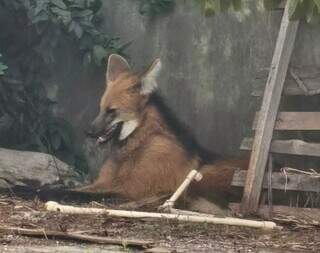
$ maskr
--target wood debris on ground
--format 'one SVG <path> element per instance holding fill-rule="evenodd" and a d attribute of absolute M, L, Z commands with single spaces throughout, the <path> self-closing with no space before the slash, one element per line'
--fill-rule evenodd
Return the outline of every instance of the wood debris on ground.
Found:
<path fill-rule="evenodd" d="M 85 249 L 91 252 L 102 252 L 107 249 L 113 252 L 122 252 L 129 249 L 138 251 L 147 248 L 149 252 L 280 252 L 291 252 L 305 250 L 311 250 L 318 253 L 320 249 L 320 226 L 294 226 L 288 223 L 283 222 L 284 228 L 280 231 L 263 231 L 256 229 L 210 224 L 199 224 L 179 222 L 172 220 L 158 220 L 148 219 L 134 220 L 127 218 L 115 218 L 104 215 L 85 215 L 54 213 L 46 212 L 44 208 L 44 202 L 37 199 L 30 200 L 6 195 L 0 195 L 0 224 L 2 228 L 11 226 L 11 230 L 1 229 L 0 234 L 0 252 L 19 252 L 14 250 L 21 248 L 21 250 L 29 249 L 29 251 L 19 251 L 20 252 L 39 252 L 34 249 L 40 247 L 47 250 L 42 252 L 56 252 L 59 247 L 59 252 L 81 252 Z M 109 245 L 80 241 L 76 238 L 63 238 L 54 235 L 53 231 L 59 235 L 77 235 L 80 239 L 84 237 L 97 239 L 102 238 L 113 240 L 121 244 L 126 241 L 146 243 L 142 248 L 125 245 Z M 34 237 L 26 237 L 14 229 L 23 229 L 20 231 L 49 231 L 48 236 Z M 97 206 L 97 203 L 82 204 L 71 203 L 78 206 L 87 207 Z M 147 201 L 148 209 L 150 209 L 150 201 Z M 112 209 L 120 206 L 111 205 Z M 111 207 L 108 203 L 102 204 Z M 147 244 L 151 242 L 155 244 Z"/>

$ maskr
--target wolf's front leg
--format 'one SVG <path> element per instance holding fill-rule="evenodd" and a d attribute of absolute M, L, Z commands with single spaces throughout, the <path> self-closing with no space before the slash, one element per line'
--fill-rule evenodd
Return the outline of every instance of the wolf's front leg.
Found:
<path fill-rule="evenodd" d="M 96 180 L 91 184 L 86 186 L 80 187 L 75 189 L 76 191 L 87 192 L 93 192 L 102 193 L 111 192 L 113 191 L 112 186 L 112 181 L 114 170 L 115 169 L 114 164 L 111 160 L 107 160 L 103 165 Z"/>

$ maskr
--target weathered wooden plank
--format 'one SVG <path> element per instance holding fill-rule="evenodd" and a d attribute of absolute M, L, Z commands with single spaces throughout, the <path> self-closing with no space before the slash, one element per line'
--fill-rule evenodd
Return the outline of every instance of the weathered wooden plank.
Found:
<path fill-rule="evenodd" d="M 304 66 L 290 66 L 289 68 L 295 73 L 303 80 L 309 80 L 316 79 L 320 78 L 320 67 L 313 65 L 308 65 Z M 265 80 L 268 78 L 269 70 L 268 66 L 267 68 L 263 68 L 256 73 L 256 77 L 254 77 L 258 80 L 260 79 Z M 291 79 L 293 80 L 292 76 L 288 72 L 286 79 L 286 80 Z"/>
<path fill-rule="evenodd" d="M 298 95 L 315 95 L 314 92 L 319 91 L 320 87 L 320 68 L 315 67 L 311 66 L 305 66 L 307 67 L 293 68 L 290 69 L 301 81 L 305 87 L 309 92 L 308 94 L 302 89 L 299 86 L 292 74 L 288 73 L 285 81 L 282 95 L 291 95 L 293 96 Z M 261 85 L 255 88 L 251 94 L 252 96 L 263 97 L 265 87 Z M 269 69 L 264 69 L 258 73 L 256 79 L 259 79 L 259 81 L 267 80 Z"/>
<path fill-rule="evenodd" d="M 293 173 L 288 173 L 285 175 L 280 172 L 272 172 L 272 189 L 283 190 L 293 190 L 298 191 L 315 192 L 320 193 L 320 178 L 309 177 L 309 175 Z M 245 183 L 247 172 L 246 170 L 236 170 L 233 177 L 232 186 L 243 187 Z M 263 178 L 262 188 L 268 189 L 268 183 L 267 174 L 265 174 Z"/>
<path fill-rule="evenodd" d="M 270 152 L 274 153 L 285 154 L 298 155 L 313 156 L 320 157 L 320 143 L 311 143 L 296 139 L 292 139 L 288 140 L 272 140 L 270 148 Z M 240 149 L 243 150 L 251 150 L 252 148 L 253 143 L 253 139 L 251 138 L 244 138 L 241 144 Z"/>
<path fill-rule="evenodd" d="M 265 168 L 266 166 L 268 155 L 277 113 L 279 106 L 284 83 L 294 45 L 299 23 L 299 21 L 289 21 L 288 14 L 289 2 L 287 2 L 285 8 L 274 52 L 266 87 L 266 91 L 262 103 L 260 116 L 255 135 L 251 157 L 242 200 L 242 210 L 245 215 L 257 211 Z"/>
<path fill-rule="evenodd" d="M 274 130 L 320 130 L 320 112 L 278 112 L 275 123 Z M 256 130 L 258 126 L 258 120 L 260 116 L 261 112 L 257 112 L 254 119 L 252 129 Z"/>
<path fill-rule="evenodd" d="M 292 96 L 307 95 L 318 95 L 316 94 L 306 94 L 297 84 L 294 80 L 286 80 L 284 89 L 282 95 Z M 307 81 L 309 82 L 304 82 L 309 91 L 312 93 L 312 92 L 320 89 L 320 77 L 319 79 L 311 80 Z M 252 91 L 251 95 L 255 97 L 262 97 L 264 93 L 264 87 L 259 86 Z"/>
<path fill-rule="evenodd" d="M 284 219 L 284 217 L 292 217 L 291 218 L 291 220 L 294 221 L 312 225 L 319 225 L 320 223 L 320 209 L 314 208 L 300 208 L 285 206 L 275 205 L 277 206 L 273 206 L 273 209 L 274 219 Z M 261 205 L 257 211 L 257 214 L 263 218 L 263 219 L 267 219 L 269 214 L 269 207 L 266 205 L 262 206 Z M 236 203 L 230 203 L 229 206 L 230 210 L 235 214 L 240 214 L 240 210 L 241 208 L 240 204 Z M 288 222 L 290 219 L 288 218 Z"/>

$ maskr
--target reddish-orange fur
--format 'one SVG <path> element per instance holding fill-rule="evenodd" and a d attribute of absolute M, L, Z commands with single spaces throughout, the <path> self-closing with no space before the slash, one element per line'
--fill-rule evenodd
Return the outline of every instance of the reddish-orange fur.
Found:
<path fill-rule="evenodd" d="M 100 104 L 100 109 L 115 108 L 122 110 L 138 119 L 139 124 L 135 131 L 130 135 L 113 155 L 104 164 L 97 179 L 93 184 L 83 188 L 83 190 L 96 192 L 101 191 L 118 193 L 130 199 L 138 199 L 163 193 L 170 193 L 174 191 L 185 178 L 191 169 L 200 169 L 203 173 L 204 177 L 199 183 L 194 183 L 190 189 L 200 195 L 206 194 L 211 191 L 222 193 L 228 192 L 235 167 L 246 167 L 246 165 L 239 161 L 223 161 L 210 165 L 206 165 L 201 168 L 199 168 L 199 158 L 196 156 L 191 156 L 180 143 L 177 138 L 169 129 L 163 117 L 154 104 L 148 103 L 149 95 L 143 94 L 133 89 L 140 81 L 140 77 L 127 71 L 119 74 L 116 80 L 109 81 L 106 91 L 102 97 Z"/>

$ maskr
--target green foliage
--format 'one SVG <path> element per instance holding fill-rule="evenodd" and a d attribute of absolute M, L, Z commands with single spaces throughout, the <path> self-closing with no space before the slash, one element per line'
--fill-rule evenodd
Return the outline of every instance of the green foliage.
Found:
<path fill-rule="evenodd" d="M 139 5 L 139 12 L 141 13 L 139 14 L 152 16 L 161 14 L 166 13 L 172 10 L 174 10 L 173 9 L 175 5 L 175 1 L 173 0 L 139 0 L 140 4 Z"/>
<path fill-rule="evenodd" d="M 311 24 L 318 24 L 320 21 L 320 0 L 291 0 L 287 3 L 289 3 L 289 18 L 292 20 L 302 19 Z M 284 2 L 285 1 L 277 0 L 264 0 L 264 5 L 267 10 L 271 10 L 277 8 L 280 4 Z"/>
<path fill-rule="evenodd" d="M 81 151 L 76 144 L 76 138 L 72 127 L 66 120 L 56 117 L 54 113 L 55 102 L 48 97 L 44 82 L 50 77 L 50 70 L 53 64 L 62 64 L 64 60 L 57 57 L 58 49 L 68 44 L 77 47 L 85 65 L 94 64 L 99 65 L 105 62 L 110 53 L 122 53 L 129 44 L 121 44 L 119 39 L 110 37 L 100 32 L 98 28 L 100 20 L 99 11 L 102 5 L 100 0 L 1 0 L 0 5 L 1 11 L 0 22 L 8 24 L 2 27 L 0 38 L 0 49 L 4 54 L 7 64 L 11 66 L 3 77 L 7 66 L 0 62 L 0 108 L 0 140 L 1 146 L 25 150 L 32 150 L 50 153 L 83 171 L 87 170 L 87 164 Z"/>
<path fill-rule="evenodd" d="M 200 0 L 204 14 L 207 16 L 211 16 L 217 13 L 226 11 L 231 9 L 237 11 L 238 11 L 241 9 L 242 5 L 242 0 Z"/>
<path fill-rule="evenodd" d="M 21 150 L 38 151 L 53 154 L 68 163 L 73 165 L 77 165 L 76 169 L 84 172 L 87 168 L 80 151 L 75 145 L 75 136 L 72 126 L 65 120 L 61 118 L 55 117 L 52 110 L 55 102 L 50 99 L 46 96 L 46 92 L 43 86 L 40 82 L 34 82 L 27 86 L 22 86 L 20 82 L 4 78 L 0 80 L 0 117 L 9 119 L 7 128 L 9 137 L 5 143 L 2 139 L 2 145 L 8 148 L 13 148 Z"/>
<path fill-rule="evenodd" d="M 5 70 L 8 68 L 5 64 L 0 61 L 0 76 L 1 76 L 5 74 Z M 0 55 L 0 59 L 2 57 L 1 53 Z"/>
<path fill-rule="evenodd" d="M 99 65 L 103 62 L 105 62 L 107 56 L 112 53 L 122 54 L 124 49 L 129 45 L 127 44 L 121 45 L 119 39 L 120 38 L 112 38 L 100 32 L 97 28 L 97 24 L 99 21 L 99 17 L 97 14 L 100 9 L 102 4 L 101 0 L 44 0 L 40 1 L 34 0 L 23 1 L 28 9 L 28 14 L 30 21 L 40 29 L 36 29 L 39 36 L 43 36 L 48 30 L 56 32 L 50 37 L 50 44 L 53 48 L 58 43 L 61 33 L 65 32 L 71 34 L 76 39 L 83 54 L 85 63 L 90 64 L 92 60 L 95 63 Z M 95 50 L 98 46 L 99 51 Z M 50 56 L 50 59 L 54 58 Z"/>
<path fill-rule="evenodd" d="M 320 0 L 288 0 L 289 4 L 289 16 L 291 20 L 302 19 L 311 24 L 316 24 L 320 22 Z M 233 10 L 237 11 L 241 9 L 242 3 L 243 0 L 200 0 L 204 14 L 207 16 L 211 16 L 224 11 Z M 272 10 L 277 8 L 286 1 L 283 0 L 263 0 L 263 3 L 266 10 Z"/>
<path fill-rule="evenodd" d="M 272 10 L 278 7 L 279 7 L 279 6 L 282 2 L 282 0 L 263 0 L 263 3 L 266 10 Z"/>

